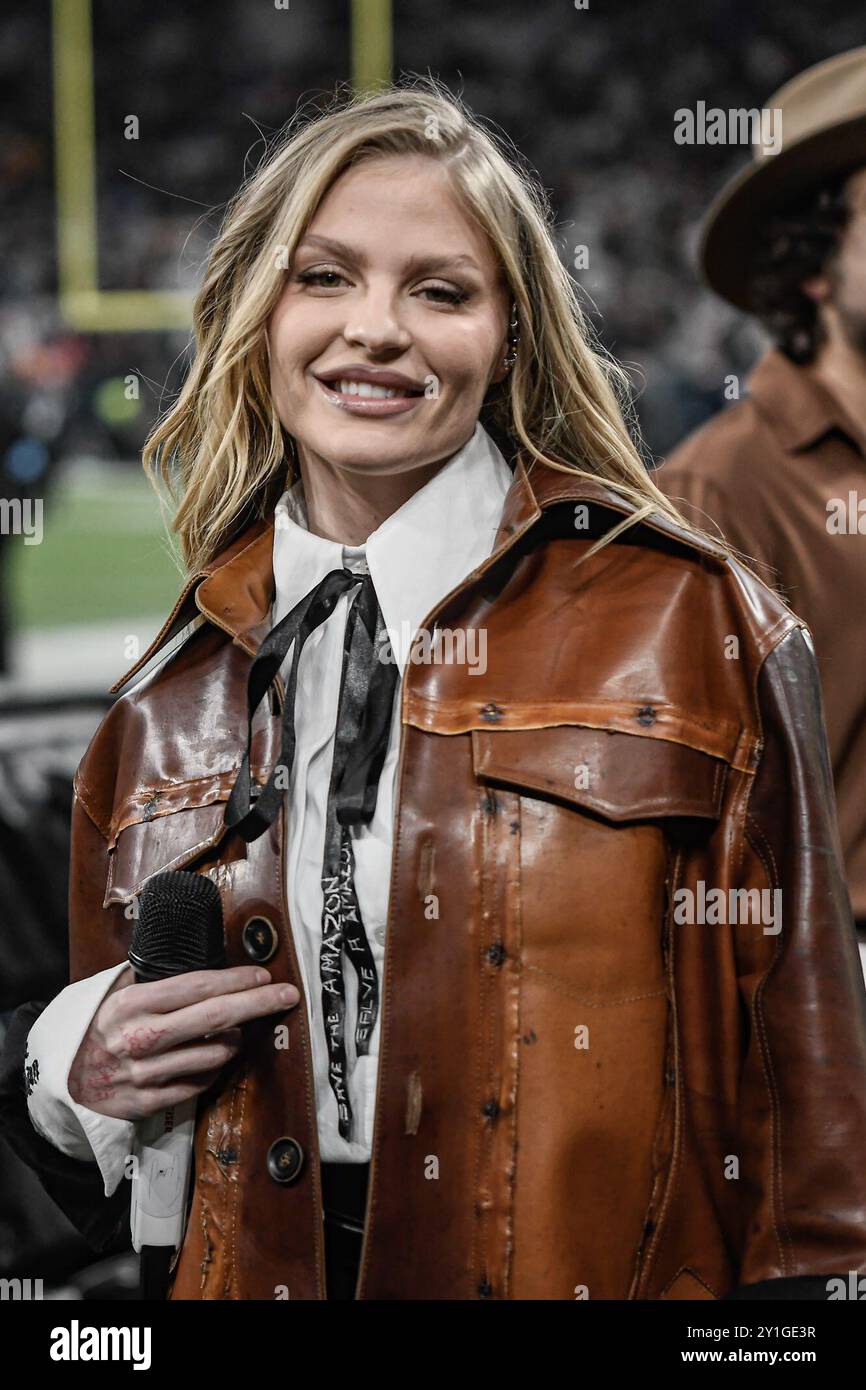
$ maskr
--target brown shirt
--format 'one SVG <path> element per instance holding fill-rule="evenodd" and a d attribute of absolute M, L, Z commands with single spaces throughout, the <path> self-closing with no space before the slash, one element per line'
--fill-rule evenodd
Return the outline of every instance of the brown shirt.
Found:
<path fill-rule="evenodd" d="M 825 717 L 836 788 L 840 832 L 855 917 L 866 924 L 866 624 L 863 607 L 866 596 L 866 437 L 808 367 L 797 366 L 774 348 L 761 358 L 746 382 L 750 393 L 695 432 L 674 451 L 657 473 L 657 484 L 694 520 L 712 532 L 714 521 L 733 545 L 760 564 L 754 566 L 811 628 L 823 684 Z M 862 533 L 857 530 L 857 503 L 864 498 Z"/>

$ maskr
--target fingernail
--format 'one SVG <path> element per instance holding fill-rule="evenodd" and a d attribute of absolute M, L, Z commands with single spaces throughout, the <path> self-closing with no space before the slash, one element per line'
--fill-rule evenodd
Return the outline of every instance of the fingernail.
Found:
<path fill-rule="evenodd" d="M 265 984 L 269 982 L 271 978 L 270 973 L 263 969 L 257 969 L 255 975 L 255 981 L 259 984 Z"/>
<path fill-rule="evenodd" d="M 297 993 L 293 986 L 285 985 L 281 987 L 279 995 L 281 1001 L 285 1003 L 291 1003 L 295 1001 L 297 997 Z"/>

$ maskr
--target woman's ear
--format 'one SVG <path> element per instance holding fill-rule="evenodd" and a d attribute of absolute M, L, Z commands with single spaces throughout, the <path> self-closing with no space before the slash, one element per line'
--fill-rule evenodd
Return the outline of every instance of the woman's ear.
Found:
<path fill-rule="evenodd" d="M 516 360 L 519 337 L 519 321 L 515 302 L 512 300 L 508 311 L 509 315 L 504 336 L 500 344 L 500 349 L 487 385 L 497 384 L 505 378 Z"/>

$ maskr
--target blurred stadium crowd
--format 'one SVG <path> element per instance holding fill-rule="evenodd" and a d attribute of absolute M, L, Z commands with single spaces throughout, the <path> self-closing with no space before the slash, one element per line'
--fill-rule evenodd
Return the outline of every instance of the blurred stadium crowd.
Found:
<path fill-rule="evenodd" d="M 742 149 L 674 144 L 674 111 L 702 99 L 721 107 L 754 105 L 796 70 L 862 41 L 862 11 L 850 0 L 832 0 L 819 8 L 742 0 L 703 0 L 695 6 L 650 0 L 579 10 L 562 0 L 535 3 L 400 0 L 395 6 L 394 71 L 432 71 L 505 132 L 538 170 L 555 208 L 564 259 L 572 264 L 576 246 L 587 246 L 589 267 L 575 272 L 604 343 L 632 368 L 645 438 L 652 452 L 663 453 L 718 403 L 723 375 L 746 367 L 756 353 L 755 331 L 709 297 L 695 278 L 690 258 L 700 215 L 717 187 L 746 159 Z M 269 0 L 190 0 L 182 7 L 127 0 L 121 7 L 95 0 L 93 14 L 100 285 L 105 289 L 192 289 L 222 206 L 261 149 L 261 136 L 276 132 L 301 100 L 315 100 L 349 76 L 348 0 L 294 1 L 289 10 L 276 10 Z M 184 333 L 74 334 L 58 320 L 49 7 L 12 0 L 0 17 L 0 72 L 8 98 L 0 132 L 0 240 L 0 361 L 3 371 L 1 452 L 5 471 L 30 476 L 38 466 L 39 448 L 8 450 L 17 433 L 37 439 L 53 458 L 80 449 L 114 458 L 135 458 L 166 383 L 176 385 Z M 139 403 L 123 402 L 113 384 L 133 370 L 147 383 Z M 128 115 L 139 117 L 139 139 L 124 138 Z"/>

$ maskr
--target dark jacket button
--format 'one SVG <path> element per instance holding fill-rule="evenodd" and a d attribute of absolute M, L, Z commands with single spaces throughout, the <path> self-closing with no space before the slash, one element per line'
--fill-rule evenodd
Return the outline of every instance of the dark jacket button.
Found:
<path fill-rule="evenodd" d="M 298 1176 L 304 1163 L 304 1152 L 299 1143 L 292 1137 L 283 1137 L 274 1142 L 268 1151 L 267 1164 L 270 1176 L 277 1182 L 285 1184 L 293 1182 Z"/>
<path fill-rule="evenodd" d="M 504 712 L 503 708 L 495 702 L 491 701 L 480 708 L 481 717 L 488 722 L 498 722 L 502 716 Z"/>
<path fill-rule="evenodd" d="M 498 1102 L 494 1099 L 490 1099 L 485 1104 L 483 1108 L 483 1112 L 485 1116 L 492 1119 L 497 1117 L 500 1112 L 500 1107 Z"/>
<path fill-rule="evenodd" d="M 493 1291 L 490 1283 L 486 1280 L 482 1280 L 477 1287 L 478 1296 L 482 1298 L 486 1298 L 490 1297 Z"/>
<path fill-rule="evenodd" d="M 488 961 L 495 966 L 501 965 L 507 955 L 504 945 L 500 942 L 495 942 L 487 948 L 486 955 Z"/>
<path fill-rule="evenodd" d="M 242 944 L 249 957 L 258 963 L 262 963 L 270 959 L 277 950 L 279 942 L 277 931 L 271 922 L 263 917 L 253 917 L 246 922 L 242 934 Z"/>

